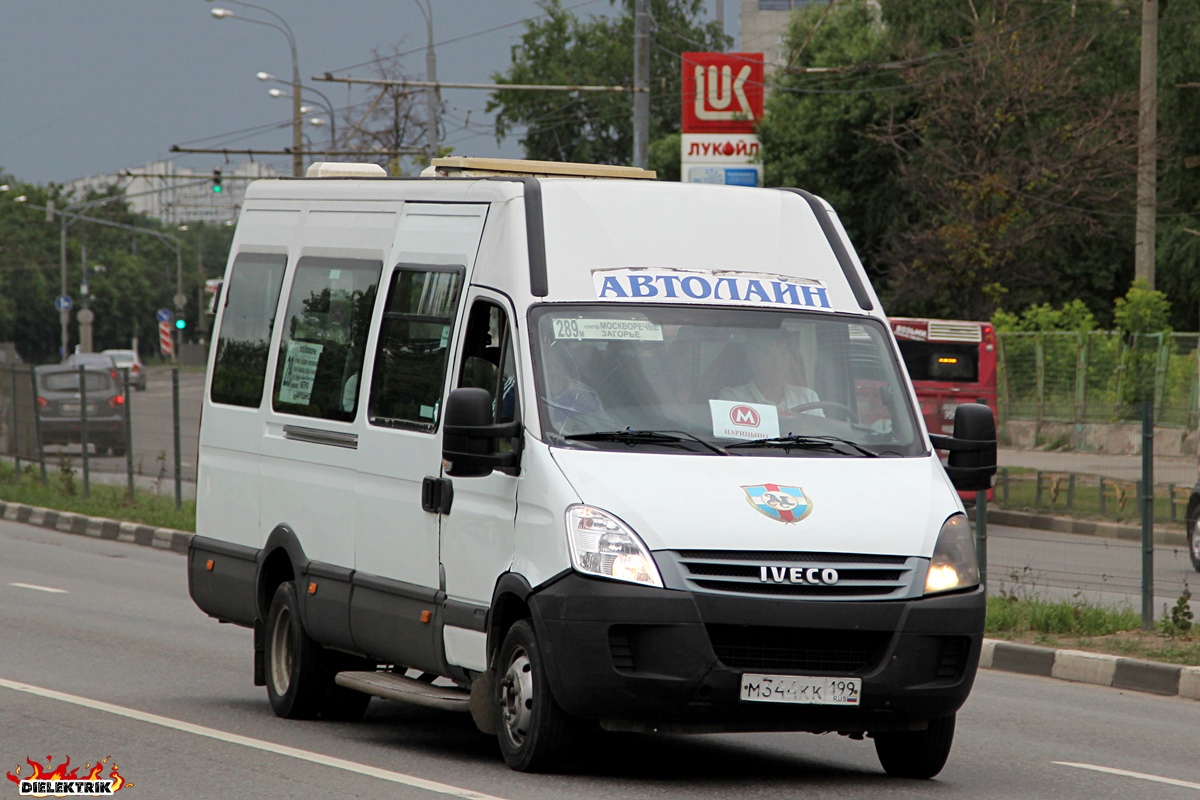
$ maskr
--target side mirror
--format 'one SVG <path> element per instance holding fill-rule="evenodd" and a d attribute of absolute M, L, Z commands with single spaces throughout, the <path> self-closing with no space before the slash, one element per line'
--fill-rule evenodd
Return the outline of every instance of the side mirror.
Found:
<path fill-rule="evenodd" d="M 519 455 L 521 426 L 519 422 L 493 424 L 492 396 L 484 389 L 464 387 L 452 390 L 447 400 L 444 422 L 442 458 L 447 462 L 446 474 L 453 477 L 481 477 L 489 475 L 493 470 L 515 470 L 519 465 Z M 497 452 L 497 442 L 501 439 L 514 439 L 513 451 L 501 453 Z"/>
<path fill-rule="evenodd" d="M 935 448 L 948 450 L 948 460 L 945 468 L 948 476 L 958 491 L 985 491 L 990 488 L 992 479 L 997 471 L 997 446 L 994 416 L 991 409 L 984 404 L 970 403 L 957 406 L 955 416 L 953 437 L 931 434 L 930 438 Z"/>

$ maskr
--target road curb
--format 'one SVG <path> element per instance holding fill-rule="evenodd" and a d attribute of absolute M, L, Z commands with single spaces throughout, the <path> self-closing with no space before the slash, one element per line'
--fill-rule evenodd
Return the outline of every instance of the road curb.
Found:
<path fill-rule="evenodd" d="M 186 554 L 189 543 L 194 534 L 188 532 L 60 511 L 0 500 L 0 519 L 28 524 L 71 534 L 109 540 L 121 541 Z"/>
<path fill-rule="evenodd" d="M 979 667 L 1144 692 L 1200 700 L 1200 668 L 1066 649 L 1057 649 L 985 638 Z"/>
<path fill-rule="evenodd" d="M 1141 542 L 1141 526 L 1020 511 L 998 509 L 989 504 L 987 511 L 988 525 L 1003 525 L 1038 530 Z M 1174 546 L 1187 546 L 1187 536 L 1185 531 L 1160 528 L 1153 529 L 1155 544 Z M 974 522 L 976 514 L 974 506 L 967 506 L 968 517 Z"/>

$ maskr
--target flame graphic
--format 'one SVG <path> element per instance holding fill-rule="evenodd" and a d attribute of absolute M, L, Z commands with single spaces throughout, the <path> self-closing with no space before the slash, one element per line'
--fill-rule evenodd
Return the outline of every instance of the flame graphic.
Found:
<path fill-rule="evenodd" d="M 31 771 L 27 776 L 21 777 L 22 767 L 18 766 L 15 772 L 6 772 L 8 780 L 18 783 L 22 780 L 45 781 L 103 780 L 102 774 L 109 757 L 106 757 L 95 764 L 85 764 L 86 775 L 79 776 L 79 767 L 69 770 L 70 760 L 69 755 L 61 764 L 43 769 L 39 762 L 26 758 L 26 763 L 31 767 Z M 115 792 L 123 788 L 132 788 L 134 784 L 126 781 L 119 773 L 119 766 L 114 762 L 107 777 L 113 781 L 111 789 Z M 53 756 L 45 756 L 48 764 L 53 764 Z"/>

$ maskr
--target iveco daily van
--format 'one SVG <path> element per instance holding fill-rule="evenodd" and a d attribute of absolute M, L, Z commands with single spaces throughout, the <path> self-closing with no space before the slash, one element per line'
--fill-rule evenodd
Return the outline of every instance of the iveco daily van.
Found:
<path fill-rule="evenodd" d="M 207 615 L 254 629 L 254 676 L 280 717 L 356 719 L 375 696 L 470 712 L 516 770 L 554 770 L 584 729 L 646 732 L 801 731 L 871 737 L 886 773 L 927 778 L 942 769 L 979 661 L 985 608 L 970 525 L 955 489 L 984 490 L 995 471 L 995 423 L 986 405 L 959 407 L 953 436 L 928 434 L 881 305 L 832 208 L 804 191 L 666 183 L 638 169 L 442 158 L 429 177 L 393 180 L 371 165 L 315 164 L 306 178 L 259 180 L 248 186 L 223 283 L 201 417 L 197 525 L 188 564 L 190 596 Z"/>

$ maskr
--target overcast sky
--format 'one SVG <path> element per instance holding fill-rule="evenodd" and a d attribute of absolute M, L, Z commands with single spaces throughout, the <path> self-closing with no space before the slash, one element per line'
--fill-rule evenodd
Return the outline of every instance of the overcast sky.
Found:
<path fill-rule="evenodd" d="M 172 155 L 170 146 L 280 149 L 290 145 L 291 101 L 269 97 L 270 85 L 254 78 L 259 70 L 289 78 L 292 65 L 284 33 L 239 19 L 213 19 L 211 9 L 223 6 L 242 16 L 275 22 L 270 16 L 230 0 L 5 0 L 0 50 L 0 174 L 36 184 L 67 181 L 171 158 L 180 166 L 203 171 L 222 165 L 222 155 Z M 325 94 L 337 106 L 364 98 L 364 88 L 351 95 L 345 85 L 311 81 L 327 71 L 343 77 L 374 77 L 367 65 L 373 51 L 415 50 L 403 60 L 405 73 L 416 79 L 424 78 L 426 27 L 416 0 L 259 0 L 285 19 L 295 34 L 302 81 Z M 535 0 L 433 0 L 438 79 L 453 82 L 490 82 L 491 73 L 505 70 L 524 28 L 522 21 L 541 13 Z M 460 155 L 519 157 L 521 152 L 515 135 L 498 146 L 485 108 L 488 92 L 476 90 L 444 90 L 447 142 Z M 562 0 L 580 16 L 610 13 L 610 0 Z M 738 0 L 725 0 L 726 30 L 736 36 Z M 306 132 L 317 145 L 328 143 L 328 129 L 305 125 Z M 290 173 L 290 156 L 260 158 L 285 173 Z"/>

